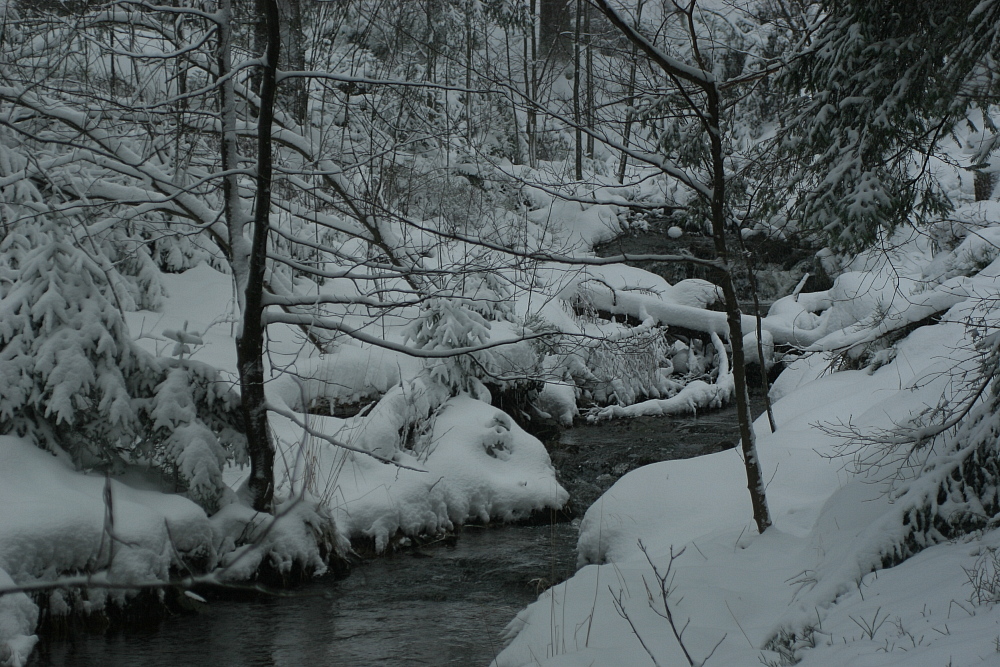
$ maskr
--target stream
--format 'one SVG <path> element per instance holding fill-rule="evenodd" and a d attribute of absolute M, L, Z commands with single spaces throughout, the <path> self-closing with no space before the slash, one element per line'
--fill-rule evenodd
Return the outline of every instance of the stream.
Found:
<path fill-rule="evenodd" d="M 486 666 L 502 646 L 504 626 L 546 587 L 570 577 L 575 569 L 576 520 L 544 525 L 466 526 L 456 537 L 358 564 L 346 579 L 317 579 L 282 597 L 258 596 L 243 600 L 212 599 L 196 613 L 174 615 L 153 628 L 135 628 L 96 634 L 79 631 L 58 639 L 41 639 L 28 666 L 117 667 L 296 667 L 304 665 L 331 667 L 396 667 L 426 665 Z M 557 441 L 547 443 L 562 482 L 572 494 L 572 506 L 579 515 L 623 474 L 639 466 L 657 461 L 701 455 L 733 446 L 737 439 L 736 410 L 732 407 L 698 416 L 675 418 L 640 418 L 580 426 L 563 432 Z M 764 409 L 754 404 L 755 414 Z"/>

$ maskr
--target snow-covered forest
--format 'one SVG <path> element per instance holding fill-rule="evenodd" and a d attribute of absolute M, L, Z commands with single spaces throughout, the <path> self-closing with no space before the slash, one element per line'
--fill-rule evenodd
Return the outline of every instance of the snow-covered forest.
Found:
<path fill-rule="evenodd" d="M 512 619 L 494 665 L 972 665 L 1000 663 L 1000 231 L 999 146 L 1000 0 L 178 0 L 0 0 L 0 665 L 27 665 L 41 629 L 133 605 L 162 606 L 206 588 L 260 583 L 276 589 L 329 573 L 360 553 L 373 556 L 471 524 L 535 520 L 572 503 L 538 434 L 605 420 L 690 415 L 734 404 L 740 442 L 733 450 L 639 467 L 620 478 L 579 520 L 578 570 Z M 766 414 L 751 412 L 749 392 L 769 395 Z"/>

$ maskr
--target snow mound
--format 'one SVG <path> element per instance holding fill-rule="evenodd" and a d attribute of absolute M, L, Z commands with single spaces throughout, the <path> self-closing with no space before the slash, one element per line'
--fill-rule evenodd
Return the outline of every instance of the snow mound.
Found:
<path fill-rule="evenodd" d="M 117 480 L 77 472 L 64 462 L 24 440 L 9 436 L 0 436 L 0 505 L 8 509 L 0 515 L 0 565 L 19 583 L 39 578 L 50 578 L 60 573 L 106 569 L 108 579 L 119 583 L 166 578 L 175 552 L 195 560 L 203 550 L 213 550 L 213 531 L 205 512 L 193 502 L 181 496 L 130 487 Z M 112 527 L 116 536 L 114 560 L 109 563 L 111 548 L 105 526 Z M 110 496 L 113 510 L 108 513 L 105 502 L 106 494 Z"/>
<path fill-rule="evenodd" d="M 324 499 L 340 530 L 351 537 L 366 536 L 374 540 L 376 552 L 385 550 L 398 531 L 409 535 L 438 533 L 470 521 L 511 521 L 526 518 L 534 511 L 564 506 L 569 494 L 556 482 L 554 470 L 543 444 L 523 430 L 505 413 L 469 396 L 449 398 L 435 412 L 424 433 L 416 434 L 415 449 L 398 451 L 395 458 L 396 466 L 356 452 L 346 451 L 321 440 L 309 443 L 309 470 L 303 477 L 317 481 L 313 493 Z M 326 417 L 315 424 L 347 442 L 378 441 L 387 417 L 373 414 L 344 421 Z M 298 443 L 287 450 L 294 457 Z M 395 428 L 389 428 L 393 437 L 398 437 Z"/>
<path fill-rule="evenodd" d="M 1000 531 L 991 525 L 948 543 L 929 526 L 922 532 L 909 527 L 925 495 L 932 492 L 942 509 L 976 507 L 977 498 L 940 498 L 937 485 L 913 474 L 931 452 L 917 449 L 908 456 L 873 442 L 861 447 L 844 443 L 852 431 L 887 434 L 928 407 L 958 396 L 961 373 L 974 368 L 979 358 L 973 343 L 997 326 L 996 258 L 970 275 L 925 280 L 928 255 L 913 251 L 892 272 L 883 265 L 843 275 L 831 291 L 778 301 L 765 321 L 775 340 L 808 342 L 818 353 L 797 359 L 774 385 L 776 432 L 771 433 L 764 417 L 755 424 L 773 524 L 763 535 L 756 534 L 739 450 L 646 466 L 626 474 L 591 507 L 582 521 L 578 549 L 580 571 L 567 581 L 546 591 L 507 626 L 508 645 L 495 660 L 496 667 L 685 664 L 688 660 L 669 627 L 657 576 L 669 572 L 667 601 L 679 628 L 687 624 L 683 642 L 696 663 L 712 653 L 710 665 L 799 664 L 812 666 L 973 665 L 996 663 L 1000 566 Z M 884 353 L 859 369 L 831 372 L 830 354 L 877 344 Z M 936 464 L 948 473 L 947 455 Z"/>

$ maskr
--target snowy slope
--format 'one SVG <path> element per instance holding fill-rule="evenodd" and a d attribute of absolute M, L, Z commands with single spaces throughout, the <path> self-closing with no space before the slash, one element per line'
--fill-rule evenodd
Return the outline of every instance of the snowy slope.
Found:
<path fill-rule="evenodd" d="M 871 457 L 871 449 L 843 448 L 845 436 L 833 431 L 847 423 L 863 430 L 891 429 L 955 389 L 951 372 L 972 360 L 970 331 L 963 324 L 998 297 L 1000 263 L 995 262 L 960 283 L 930 284 L 912 291 L 930 257 L 916 240 L 909 246 L 910 267 L 896 265 L 896 277 L 881 290 L 847 290 L 851 275 L 831 292 L 838 293 L 824 317 L 848 323 L 815 340 L 815 348 L 842 351 L 871 332 L 857 323 L 871 317 L 873 303 L 893 295 L 898 320 L 911 323 L 923 318 L 906 313 L 909 306 L 922 313 L 927 294 L 950 294 L 934 307 L 946 311 L 940 323 L 919 327 L 863 369 L 829 373 L 830 358 L 820 353 L 799 360 L 775 385 L 777 432 L 770 434 L 766 419 L 757 420 L 756 428 L 774 526 L 761 535 L 756 535 L 741 462 L 735 450 L 690 460 L 659 463 L 630 472 L 591 507 L 581 525 L 578 556 L 583 567 L 573 578 L 547 591 L 509 625 L 510 644 L 496 659 L 497 667 L 682 664 L 688 661 L 670 629 L 654 567 L 662 576 L 671 565 L 667 601 L 678 630 L 689 622 L 682 641 L 697 665 L 711 653 L 708 665 L 790 664 L 793 659 L 812 666 L 870 665 L 999 665 L 1000 614 L 995 611 L 999 531 L 981 531 L 956 542 L 935 545 L 890 569 L 877 569 L 900 535 L 905 508 L 892 501 L 899 495 L 891 481 L 912 478 L 901 456 Z M 884 263 L 862 279 L 885 282 Z M 807 304 L 830 295 L 803 295 Z"/>

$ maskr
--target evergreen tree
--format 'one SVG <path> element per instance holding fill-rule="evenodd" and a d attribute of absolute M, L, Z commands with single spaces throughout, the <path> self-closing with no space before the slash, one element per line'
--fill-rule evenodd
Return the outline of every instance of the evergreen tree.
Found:
<path fill-rule="evenodd" d="M 209 510 L 217 508 L 224 487 L 220 469 L 230 457 L 243 457 L 242 422 L 238 414 L 238 398 L 212 367 L 186 359 L 157 358 L 139 349 L 131 339 L 101 254 L 84 252 L 67 238 L 67 230 L 50 221 L 11 229 L 0 244 L 0 433 L 13 433 L 31 438 L 36 444 L 72 461 L 78 467 L 120 471 L 126 464 L 152 464 L 176 476 L 181 487 Z"/>
<path fill-rule="evenodd" d="M 931 157 L 958 122 L 965 120 L 970 104 L 985 104 L 996 91 L 996 74 L 990 66 L 1000 53 L 996 27 L 1000 24 L 1000 3 L 995 0 L 852 0 L 824 2 L 819 26 L 802 52 L 794 55 L 780 79 L 791 96 L 776 142 L 778 160 L 772 165 L 779 173 L 769 194 L 771 212 L 788 216 L 806 229 L 820 232 L 834 247 L 852 252 L 865 247 L 902 224 L 947 212 L 950 201 L 928 166 Z M 994 146 L 986 144 L 978 161 Z"/>

